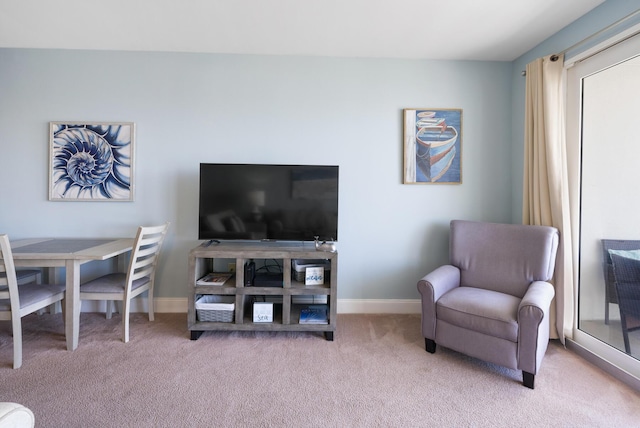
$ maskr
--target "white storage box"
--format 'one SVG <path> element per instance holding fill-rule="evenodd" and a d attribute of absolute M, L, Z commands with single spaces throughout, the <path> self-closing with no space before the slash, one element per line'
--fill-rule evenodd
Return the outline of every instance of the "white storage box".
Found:
<path fill-rule="evenodd" d="M 214 322 L 233 322 L 235 313 L 235 296 L 211 295 L 203 295 L 195 301 L 195 306 L 197 317 L 199 321 Z"/>
<path fill-rule="evenodd" d="M 253 323 L 264 322 L 273 322 L 273 302 L 253 302 Z"/>
<path fill-rule="evenodd" d="M 325 282 L 327 282 L 326 278 L 328 278 L 330 270 L 331 265 L 329 260 L 319 259 L 292 259 L 292 276 L 296 281 L 303 282 L 305 281 L 306 268 L 311 267 L 324 267 L 324 272 Z"/>

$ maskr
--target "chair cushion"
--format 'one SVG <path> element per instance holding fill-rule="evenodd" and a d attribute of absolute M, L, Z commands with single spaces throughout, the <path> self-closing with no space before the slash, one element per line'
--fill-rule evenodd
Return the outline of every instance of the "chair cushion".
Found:
<path fill-rule="evenodd" d="M 513 342 L 517 342 L 518 333 L 517 312 L 521 299 L 504 293 L 484 289 L 469 287 L 458 287 L 446 293 L 436 303 L 437 319 L 445 321 L 456 326 Z"/>
<path fill-rule="evenodd" d="M 609 249 L 608 251 L 610 255 L 613 254 L 626 258 L 637 260 L 640 260 L 640 249 L 630 250 L 621 250 Z"/>
<path fill-rule="evenodd" d="M 126 277 L 126 273 L 112 273 L 100 277 L 81 285 L 81 292 L 102 293 L 120 293 L 124 292 Z M 150 277 L 145 276 L 141 278 L 134 280 L 132 286 L 132 291 L 150 282 Z"/>
<path fill-rule="evenodd" d="M 20 307 L 24 308 L 42 300 L 46 299 L 64 291 L 66 286 L 58 284 L 45 284 L 47 285 L 31 283 L 32 284 L 23 284 L 18 287 Z M 0 302 L 0 311 L 6 311 L 10 310 L 10 303 L 9 299 L 2 299 Z"/>

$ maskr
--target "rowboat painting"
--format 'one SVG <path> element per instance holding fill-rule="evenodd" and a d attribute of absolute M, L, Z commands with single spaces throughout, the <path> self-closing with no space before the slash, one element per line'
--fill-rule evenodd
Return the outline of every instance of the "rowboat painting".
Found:
<path fill-rule="evenodd" d="M 405 109 L 404 114 L 405 129 L 404 138 L 404 150 L 405 160 L 404 183 L 461 183 L 461 164 L 460 159 L 462 110 L 456 109 L 439 110 L 433 109 Z"/>

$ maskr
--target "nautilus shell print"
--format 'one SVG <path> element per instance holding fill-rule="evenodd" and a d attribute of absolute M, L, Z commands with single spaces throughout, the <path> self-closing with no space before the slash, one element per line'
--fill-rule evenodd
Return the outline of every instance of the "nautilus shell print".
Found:
<path fill-rule="evenodd" d="M 75 124 L 51 123 L 52 151 L 52 170 L 51 199 L 84 200 L 132 200 L 132 185 L 131 181 L 133 124 Z"/>

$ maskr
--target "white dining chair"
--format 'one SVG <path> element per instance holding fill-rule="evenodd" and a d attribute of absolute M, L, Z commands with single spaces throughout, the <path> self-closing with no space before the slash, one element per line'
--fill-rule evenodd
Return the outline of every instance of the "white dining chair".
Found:
<path fill-rule="evenodd" d="M 26 284 L 31 283 L 41 283 L 42 279 L 42 271 L 38 269 L 16 269 L 16 277 L 18 285 Z"/>
<path fill-rule="evenodd" d="M 20 269 L 16 268 L 16 277 L 18 286 L 25 284 L 38 283 L 38 284 L 42 282 L 42 271 L 39 269 Z M 55 313 L 56 309 L 55 303 L 48 308 L 51 313 Z M 43 315 L 47 310 L 43 308 L 38 311 L 38 315 Z"/>
<path fill-rule="evenodd" d="M 24 284 L 37 283 L 42 283 L 42 269 L 22 269 L 16 268 L 16 275 L 18 287 Z M 43 308 L 37 311 L 38 315 L 42 315 L 47 312 L 53 314 L 61 311 L 61 302 L 56 302 L 47 308 Z"/>
<path fill-rule="evenodd" d="M 22 317 L 28 315 L 64 299 L 65 295 L 65 286 L 58 284 L 49 284 L 31 283 L 18 285 L 15 267 L 9 240 L 7 234 L 1 234 L 0 240 L 0 320 L 12 320 L 13 348 L 14 352 L 13 361 L 14 370 L 22 366 Z"/>
<path fill-rule="evenodd" d="M 107 302 L 107 319 L 112 315 L 110 305 L 112 301 L 121 301 L 123 308 L 121 312 L 122 318 L 122 338 L 125 343 L 129 341 L 129 317 L 131 310 L 131 300 L 148 290 L 148 313 L 150 322 L 154 320 L 154 307 L 153 298 L 154 292 L 155 272 L 161 248 L 169 226 L 168 222 L 159 226 L 139 227 L 135 238 L 128 268 L 127 273 L 113 273 L 105 275 L 80 285 L 80 300 L 98 300 Z"/>

